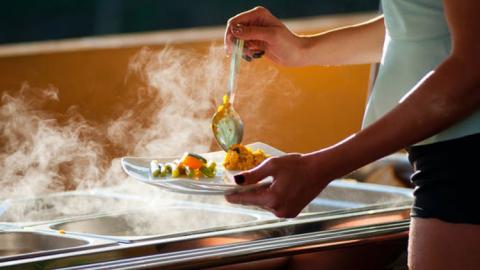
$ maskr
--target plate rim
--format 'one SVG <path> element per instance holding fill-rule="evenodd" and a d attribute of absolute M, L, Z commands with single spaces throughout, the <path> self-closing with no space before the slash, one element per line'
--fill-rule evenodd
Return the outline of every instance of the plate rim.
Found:
<path fill-rule="evenodd" d="M 241 186 L 233 184 L 211 183 L 205 181 L 201 181 L 202 185 L 221 188 L 218 190 L 205 190 L 190 188 L 179 188 L 168 186 L 168 183 L 182 182 L 188 184 L 198 185 L 200 181 L 186 178 L 166 179 L 152 180 L 150 175 L 148 179 L 132 174 L 131 170 L 126 168 L 127 164 L 130 166 L 134 166 L 138 167 L 140 171 L 145 171 L 146 167 L 133 164 L 126 161 L 127 159 L 140 160 L 144 160 L 148 162 L 155 159 L 178 159 L 178 156 L 163 156 L 159 157 L 135 156 L 123 156 L 120 163 L 124 172 L 129 176 L 140 182 L 158 187 L 169 191 L 190 194 L 202 194 L 206 195 L 210 194 L 214 195 L 225 194 L 246 190 L 258 188 L 271 184 L 272 179 L 265 179 L 258 183 L 250 185 Z M 273 156 L 282 155 L 284 152 L 272 146 L 262 142 L 256 142 L 245 145 L 248 147 L 258 148 L 268 152 L 274 152 Z M 237 171 L 223 169 L 225 173 L 222 177 L 232 177 Z M 200 155 L 211 155 L 224 152 L 223 150 L 218 151 L 203 153 Z M 167 185 L 162 184 L 167 182 Z"/>

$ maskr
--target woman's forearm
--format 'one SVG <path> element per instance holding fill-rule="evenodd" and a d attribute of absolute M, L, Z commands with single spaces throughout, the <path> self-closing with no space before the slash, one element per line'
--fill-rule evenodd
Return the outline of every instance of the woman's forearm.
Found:
<path fill-rule="evenodd" d="M 306 36 L 301 36 L 301 42 L 300 55 L 302 55 L 301 63 L 304 65 L 338 65 L 359 64 L 379 62 L 381 58 L 385 32 L 383 15 L 361 24 L 337 29 L 314 35 Z"/>
<path fill-rule="evenodd" d="M 404 98 L 394 109 L 368 127 L 337 144 L 322 151 L 330 154 L 332 161 L 332 166 L 336 166 L 338 174 L 331 177 L 340 177 L 356 169 L 377 159 L 432 136 L 472 113 L 480 107 L 480 79 L 477 73 L 476 60 L 465 60 L 464 58 L 452 56 L 445 61 L 433 72 L 429 74 L 415 87 Z M 306 154 L 307 159 L 314 169 L 316 153 Z"/>

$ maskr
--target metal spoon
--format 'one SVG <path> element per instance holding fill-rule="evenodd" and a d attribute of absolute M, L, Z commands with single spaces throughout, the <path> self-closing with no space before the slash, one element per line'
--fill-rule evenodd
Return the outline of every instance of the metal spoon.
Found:
<path fill-rule="evenodd" d="M 241 55 L 242 57 L 244 41 L 239 39 L 235 39 L 232 51 L 232 56 L 230 66 L 230 74 L 226 96 L 224 96 L 224 104 L 219 107 L 212 119 L 212 130 L 215 138 L 220 147 L 225 151 L 228 151 L 233 144 L 238 144 L 242 141 L 243 135 L 243 123 L 238 113 L 234 110 L 233 105 L 236 83 L 236 76 L 239 70 Z"/>

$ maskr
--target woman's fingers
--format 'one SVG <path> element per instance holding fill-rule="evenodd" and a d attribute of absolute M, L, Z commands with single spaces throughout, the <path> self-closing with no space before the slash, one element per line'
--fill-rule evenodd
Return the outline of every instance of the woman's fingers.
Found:
<path fill-rule="evenodd" d="M 239 26 L 232 29 L 243 29 L 236 33 L 232 32 L 231 34 L 227 34 L 225 42 L 226 50 L 228 54 L 231 54 L 231 50 L 233 45 L 233 39 L 237 38 L 245 40 L 245 45 L 246 54 L 250 56 L 254 53 L 260 51 L 265 51 L 266 46 L 270 43 L 274 43 L 273 39 L 276 34 L 277 27 L 267 27 Z"/>
<path fill-rule="evenodd" d="M 225 196 L 226 200 L 231 203 L 237 204 L 250 205 L 255 205 L 263 208 L 267 205 L 269 200 L 268 196 L 264 196 L 268 193 L 266 191 L 268 187 L 263 186 L 257 189 L 229 194 Z M 269 210 L 271 209 L 266 209 Z"/>
<path fill-rule="evenodd" d="M 241 13 L 233 17 L 228 20 L 224 38 L 224 42 L 225 48 L 228 54 L 230 54 L 233 42 L 232 41 L 234 36 L 236 36 L 233 31 L 239 32 L 238 26 L 256 26 L 269 26 L 282 25 L 268 10 L 262 7 L 256 7 L 252 9 Z M 241 39 L 246 39 L 245 37 Z"/>
<path fill-rule="evenodd" d="M 292 205 L 287 206 L 282 192 L 277 192 L 272 189 L 272 186 L 264 186 L 254 190 L 233 193 L 225 196 L 226 200 L 230 203 L 246 205 L 253 205 L 264 209 L 271 212 L 276 216 L 282 218 L 292 218 L 298 215 L 302 208 L 296 209 L 298 208 Z"/>
<path fill-rule="evenodd" d="M 238 24 L 233 26 L 231 30 L 232 34 L 236 37 L 243 40 L 253 40 L 262 41 L 266 43 L 271 43 L 276 34 L 279 28 L 275 26 L 247 26 Z"/>
<path fill-rule="evenodd" d="M 264 43 L 260 41 L 250 40 L 249 41 L 245 41 L 244 50 L 244 54 L 248 55 L 255 58 L 258 58 L 253 56 L 255 53 L 263 52 L 264 53 L 266 49 L 266 47 Z"/>
<path fill-rule="evenodd" d="M 224 38 L 224 43 L 227 54 L 231 54 L 231 50 L 233 42 L 233 38 L 234 36 L 232 32 L 232 27 L 235 25 L 242 25 L 242 24 L 246 25 L 250 24 L 255 21 L 257 21 L 259 16 L 258 12 L 255 7 L 254 9 L 249 10 L 241 13 L 233 17 L 228 20 Z"/>
<path fill-rule="evenodd" d="M 249 205 L 253 205 L 264 209 L 273 213 L 278 216 L 277 213 L 278 211 L 280 215 L 284 212 L 281 206 L 282 203 L 278 196 L 273 193 L 269 186 L 263 186 L 253 190 L 243 191 L 238 192 L 227 195 L 225 197 L 228 202 L 236 204 Z"/>
<path fill-rule="evenodd" d="M 249 185 L 254 184 L 268 177 L 273 177 L 273 181 L 270 185 L 257 188 L 253 190 L 246 190 L 225 196 L 229 202 L 250 205 L 254 205 L 270 211 L 278 217 L 289 218 L 297 216 L 309 201 L 317 195 L 320 189 L 325 187 L 317 183 L 311 184 L 311 176 L 305 172 L 305 162 L 304 157 L 300 154 L 293 153 L 269 158 L 257 167 L 251 170 L 235 175 L 236 183 L 242 185 Z"/>

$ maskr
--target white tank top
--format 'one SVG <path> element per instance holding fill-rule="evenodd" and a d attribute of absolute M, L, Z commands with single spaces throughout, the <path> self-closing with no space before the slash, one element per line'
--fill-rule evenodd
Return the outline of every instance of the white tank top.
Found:
<path fill-rule="evenodd" d="M 442 0 L 382 0 L 386 28 L 387 30 L 382 58 L 377 78 L 368 102 L 363 124 L 364 127 L 377 120 L 396 106 L 403 96 L 426 75 L 433 70 L 450 54 L 451 46 L 451 37 L 445 17 Z M 449 128 L 417 144 L 427 144 L 462 137 L 480 132 L 480 108 L 472 115 L 458 122 Z"/>

